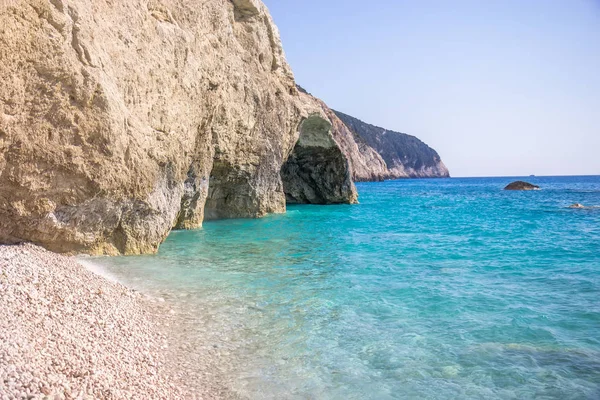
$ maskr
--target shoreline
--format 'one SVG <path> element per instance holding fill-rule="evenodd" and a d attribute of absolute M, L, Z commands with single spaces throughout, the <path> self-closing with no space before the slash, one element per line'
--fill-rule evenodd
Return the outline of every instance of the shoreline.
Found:
<path fill-rule="evenodd" d="M 236 398 L 226 388 L 217 374 L 204 373 L 217 370 L 218 355 L 191 351 L 189 345 L 175 339 L 183 332 L 178 312 L 162 299 L 153 299 L 124 285 L 91 262 L 57 254 L 31 244 L 0 246 L 0 311 L 0 398 L 61 399 L 119 399 L 132 398 L 171 399 Z"/>

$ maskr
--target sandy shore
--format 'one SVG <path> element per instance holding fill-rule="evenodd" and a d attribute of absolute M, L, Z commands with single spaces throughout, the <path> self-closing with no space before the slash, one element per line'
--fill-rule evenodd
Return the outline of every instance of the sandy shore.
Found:
<path fill-rule="evenodd" d="M 173 341 L 170 332 L 176 328 L 175 313 L 167 303 L 149 300 L 143 295 L 93 273 L 78 263 L 75 259 L 55 254 L 33 245 L 0 246 L 0 399 L 118 399 L 141 398 L 146 399 L 233 398 L 213 377 L 200 376 L 184 366 L 191 362 Z M 202 359 L 203 355 L 194 354 L 193 363 L 210 362 Z"/>

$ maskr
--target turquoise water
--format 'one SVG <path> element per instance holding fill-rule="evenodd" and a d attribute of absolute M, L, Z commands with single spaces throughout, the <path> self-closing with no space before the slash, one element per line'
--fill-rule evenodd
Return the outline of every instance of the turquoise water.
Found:
<path fill-rule="evenodd" d="M 500 189 L 512 180 L 505 178 L 395 181 L 357 184 L 361 205 L 348 206 L 289 206 L 288 213 L 257 220 L 208 221 L 202 230 L 172 233 L 156 256 L 105 258 L 96 260 L 123 282 L 151 294 L 161 295 L 189 311 L 189 332 L 220 351 L 226 361 L 221 367 L 233 390 L 254 399 L 600 399 L 600 208 L 567 209 L 574 202 L 600 207 L 600 177 L 527 178 L 544 189 L 532 192 L 505 192 Z"/>

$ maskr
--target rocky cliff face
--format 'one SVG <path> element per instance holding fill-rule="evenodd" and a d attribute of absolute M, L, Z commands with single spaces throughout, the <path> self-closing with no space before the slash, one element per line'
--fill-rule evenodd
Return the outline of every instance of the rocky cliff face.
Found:
<path fill-rule="evenodd" d="M 332 124 L 332 132 L 341 149 L 347 157 L 349 161 L 350 172 L 354 181 L 380 181 L 390 176 L 386 164 L 382 157 L 359 136 L 348 128 L 340 118 L 321 100 L 316 100 Z"/>
<path fill-rule="evenodd" d="M 323 123 L 331 123 L 324 112 L 299 95 L 282 49 L 278 33 L 264 5 L 259 0 L 116 0 L 22 0 L 5 2 L 0 11 L 0 199 L 0 243 L 31 241 L 54 251 L 123 254 L 154 252 L 172 228 L 196 228 L 206 219 L 259 216 L 285 210 L 285 198 L 303 202 L 354 202 L 357 196 L 348 172 L 348 158 L 339 152 L 337 141 Z M 317 154 L 325 166 L 326 179 L 317 181 L 304 173 L 315 166 L 308 156 Z"/>
<path fill-rule="evenodd" d="M 317 109 L 323 118 L 329 121 L 329 130 L 337 145 L 348 160 L 350 172 L 353 181 L 379 181 L 388 177 L 389 173 L 385 162 L 379 154 L 371 147 L 357 134 L 349 129 L 333 110 L 331 109 L 321 100 L 308 93 L 305 89 L 298 85 L 297 87 L 299 91 L 306 108 Z"/>
<path fill-rule="evenodd" d="M 432 178 L 449 177 L 449 172 L 436 151 L 417 138 L 403 133 L 391 131 L 366 123 L 336 110 L 335 113 L 348 129 L 354 133 L 357 142 L 372 148 L 382 157 L 387 167 L 387 171 L 383 174 L 385 178 Z M 373 180 L 359 175 L 356 180 Z"/>
<path fill-rule="evenodd" d="M 428 178 L 449 177 L 449 172 L 441 160 L 437 152 L 415 137 L 402 133 L 390 131 L 363 122 L 346 114 L 330 109 L 324 102 L 308 93 L 303 87 L 297 86 L 305 103 L 311 104 L 313 109 L 318 107 L 330 122 L 332 135 L 349 162 L 350 172 L 354 181 L 380 181 L 386 179 L 409 178 Z"/>

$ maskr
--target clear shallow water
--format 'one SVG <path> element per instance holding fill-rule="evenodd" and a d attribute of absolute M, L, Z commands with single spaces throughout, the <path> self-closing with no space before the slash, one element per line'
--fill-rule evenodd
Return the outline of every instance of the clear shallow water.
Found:
<path fill-rule="evenodd" d="M 505 192 L 500 189 L 513 179 L 505 178 L 396 181 L 358 184 L 361 204 L 352 206 L 291 206 L 286 214 L 261 219 L 207 222 L 202 230 L 172 233 L 156 256 L 103 258 L 95 259 L 120 280 L 147 293 L 163 296 L 189 311 L 189 335 L 200 336 L 205 343 L 218 349 L 227 361 L 221 366 L 234 390 L 251 398 L 385 399 L 600 399 L 600 208 L 577 210 L 565 208 L 574 202 L 600 207 L 600 177 L 527 178 L 544 188 L 537 192 Z"/>

